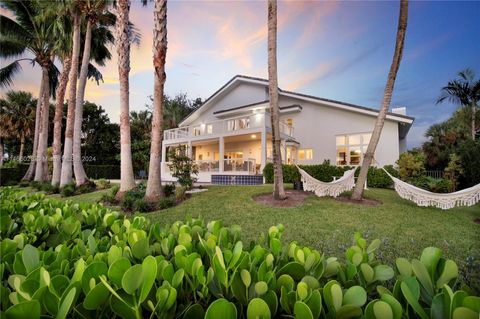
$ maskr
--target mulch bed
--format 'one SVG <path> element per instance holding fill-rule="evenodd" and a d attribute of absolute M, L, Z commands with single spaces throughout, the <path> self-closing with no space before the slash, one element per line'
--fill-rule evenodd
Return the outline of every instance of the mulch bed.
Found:
<path fill-rule="evenodd" d="M 371 206 L 376 206 L 382 204 L 382 202 L 378 200 L 364 198 L 363 200 L 354 200 L 352 199 L 348 196 L 338 196 L 338 197 L 334 199 L 341 202 L 351 203 L 360 205 Z"/>
<path fill-rule="evenodd" d="M 479 224 L 480 224 L 480 218 L 476 218 L 475 220 L 474 218 L 474 223 Z"/>
<path fill-rule="evenodd" d="M 285 191 L 287 198 L 284 200 L 274 200 L 272 193 L 261 194 L 253 197 L 253 200 L 257 202 L 266 206 L 275 207 L 295 207 L 300 205 L 304 202 L 306 198 L 312 195 L 311 193 L 302 191 L 294 190 Z"/>

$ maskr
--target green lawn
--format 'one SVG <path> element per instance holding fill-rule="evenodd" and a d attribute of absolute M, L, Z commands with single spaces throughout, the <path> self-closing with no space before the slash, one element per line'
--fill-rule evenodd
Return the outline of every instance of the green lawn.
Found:
<path fill-rule="evenodd" d="M 207 192 L 196 194 L 178 206 L 170 209 L 144 214 L 154 222 L 171 223 L 189 216 L 197 217 L 201 216 L 208 220 L 223 220 L 226 225 L 237 224 L 241 226 L 244 241 L 249 241 L 258 237 L 261 232 L 266 232 L 271 225 L 281 223 L 285 226 L 284 241 L 296 240 L 299 244 L 313 247 L 329 256 L 343 257 L 344 250 L 351 244 L 354 232 L 359 231 L 369 239 L 380 238 L 383 243 L 379 257 L 390 263 L 400 256 L 411 258 L 417 258 L 424 247 L 435 246 L 442 249 L 446 258 L 451 258 L 459 264 L 463 276 L 470 276 L 475 271 L 475 281 L 479 280 L 480 272 L 480 225 L 474 223 L 474 219 L 480 218 L 480 205 L 467 208 L 458 208 L 445 211 L 434 208 L 421 208 L 410 202 L 402 199 L 392 190 L 372 189 L 366 192 L 367 197 L 379 200 L 384 203 L 374 207 L 340 202 L 330 198 L 319 198 L 313 195 L 309 197 L 303 205 L 292 208 L 270 208 L 254 202 L 251 196 L 271 191 L 271 185 L 263 186 L 211 186 Z M 97 201 L 105 191 L 70 197 L 75 202 L 87 201 L 92 202 Z M 473 258 L 473 263 L 469 268 L 466 263 L 467 257 Z M 472 283 L 475 287 L 480 287 L 479 282 Z"/>

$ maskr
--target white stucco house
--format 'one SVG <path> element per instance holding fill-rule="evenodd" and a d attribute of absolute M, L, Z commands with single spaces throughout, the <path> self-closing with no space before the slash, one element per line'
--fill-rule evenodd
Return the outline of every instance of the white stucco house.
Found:
<path fill-rule="evenodd" d="M 179 128 L 166 130 L 164 134 L 162 157 L 162 181 L 175 181 L 170 174 L 167 155 L 168 148 L 184 144 L 188 153 L 199 167 L 198 182 L 224 184 L 254 184 L 263 182 L 262 171 L 265 164 L 271 160 L 271 129 L 269 107 L 268 80 L 238 75 L 229 81 L 205 101 L 202 105 L 179 124 Z M 327 160 L 336 165 L 361 165 L 362 155 L 366 150 L 378 111 L 370 108 L 279 89 L 280 125 L 282 144 L 282 158 L 284 163 L 319 164 Z M 375 157 L 381 166 L 395 163 L 400 153 L 406 150 L 406 137 L 415 118 L 407 116 L 405 108 L 397 108 L 388 114 Z"/>

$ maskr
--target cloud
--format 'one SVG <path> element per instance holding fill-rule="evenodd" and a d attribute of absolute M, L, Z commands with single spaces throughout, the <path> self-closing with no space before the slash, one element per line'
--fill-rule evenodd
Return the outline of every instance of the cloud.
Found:
<path fill-rule="evenodd" d="M 430 39 L 430 40 L 425 42 L 418 46 L 408 50 L 406 57 L 407 60 L 414 60 L 419 58 L 425 55 L 429 52 L 433 50 L 447 42 L 450 39 L 452 35 L 451 33 L 446 33 L 438 36 Z"/>
<path fill-rule="evenodd" d="M 288 83 L 286 86 L 287 89 L 293 91 L 297 90 L 307 85 L 316 80 L 325 76 L 330 73 L 331 70 L 337 65 L 338 61 L 327 62 L 321 63 L 316 67 L 308 71 L 301 74 L 293 75 L 285 77 L 294 79 L 293 81 Z"/>

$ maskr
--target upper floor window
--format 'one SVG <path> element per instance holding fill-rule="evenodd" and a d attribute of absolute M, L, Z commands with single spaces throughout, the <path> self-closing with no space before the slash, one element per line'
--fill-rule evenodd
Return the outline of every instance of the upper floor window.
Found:
<path fill-rule="evenodd" d="M 289 119 L 285 119 L 287 120 L 285 121 L 288 126 L 293 127 L 293 119 L 291 118 L 287 118 Z"/>
<path fill-rule="evenodd" d="M 305 160 L 312 160 L 313 158 L 313 149 L 309 148 L 311 149 L 299 149 L 298 152 L 298 160 L 302 161 Z"/>
<path fill-rule="evenodd" d="M 363 159 L 363 155 L 366 151 L 371 137 L 371 133 L 361 133 L 363 134 L 358 134 L 340 135 L 336 136 L 336 165 L 360 165 Z"/>
<path fill-rule="evenodd" d="M 199 136 L 203 133 L 201 133 L 201 128 L 199 127 L 194 127 L 193 130 L 193 136 Z"/>
<path fill-rule="evenodd" d="M 208 134 L 212 134 L 213 132 L 213 125 L 211 124 L 207 124 L 205 130 L 207 135 Z"/>
<path fill-rule="evenodd" d="M 248 128 L 250 127 L 250 119 L 249 117 L 245 117 L 245 118 L 234 119 L 230 120 L 227 121 L 227 130 L 229 131 L 233 131 Z"/>

